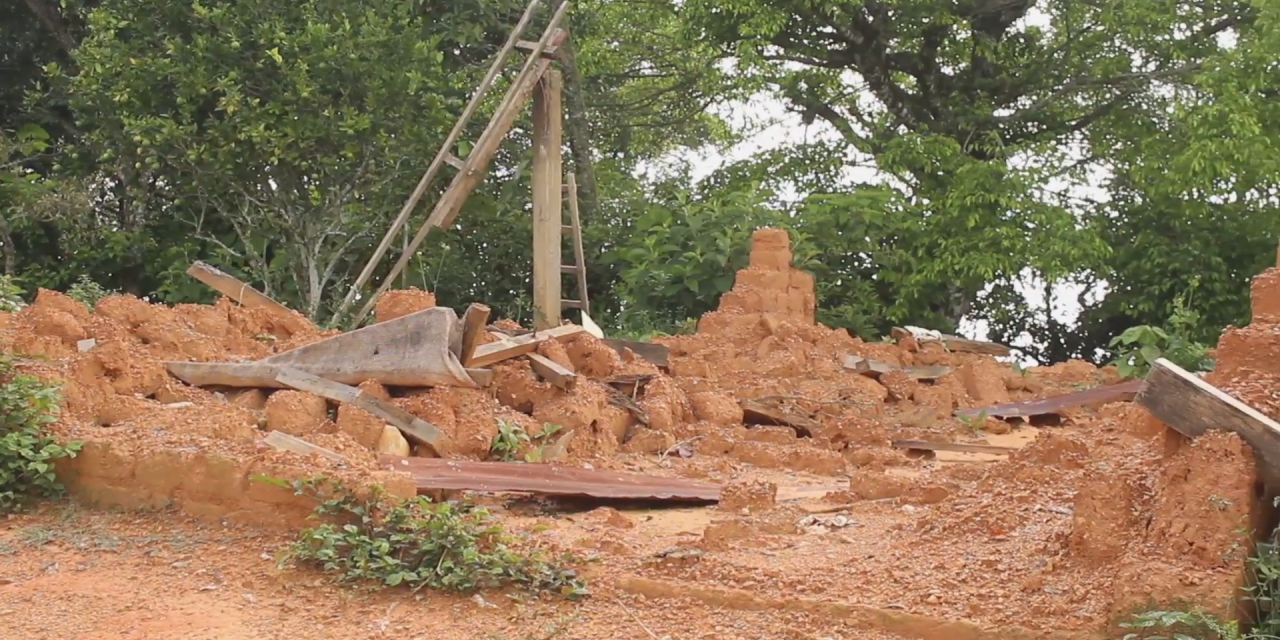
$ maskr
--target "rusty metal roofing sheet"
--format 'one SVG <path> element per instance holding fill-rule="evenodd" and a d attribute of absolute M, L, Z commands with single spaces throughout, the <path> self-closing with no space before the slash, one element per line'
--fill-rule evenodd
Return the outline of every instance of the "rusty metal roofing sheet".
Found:
<path fill-rule="evenodd" d="M 1026 417 L 1055 414 L 1066 408 L 1102 403 L 1132 400 L 1135 394 L 1141 389 L 1143 381 L 1140 379 L 1096 388 L 1034 400 L 1006 403 L 987 407 L 966 409 L 955 412 L 958 417 L 976 417 L 983 414 L 999 418 Z"/>
<path fill-rule="evenodd" d="M 721 488 L 717 485 L 678 479 L 609 471 L 593 470 L 555 464 L 475 461 L 428 458 L 407 458 L 383 455 L 380 460 L 390 469 L 407 471 L 415 478 L 419 492 L 434 490 L 457 490 L 525 492 L 556 495 L 619 499 L 652 499 L 693 502 L 718 502 Z"/>

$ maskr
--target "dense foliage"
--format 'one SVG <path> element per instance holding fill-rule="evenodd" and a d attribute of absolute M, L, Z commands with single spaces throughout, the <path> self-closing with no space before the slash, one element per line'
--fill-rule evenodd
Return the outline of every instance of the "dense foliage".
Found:
<path fill-rule="evenodd" d="M 713 306 L 745 259 L 750 230 L 765 223 L 791 230 L 798 264 L 818 275 L 820 320 L 871 338 L 902 322 L 954 332 L 963 322 L 984 321 L 993 340 L 1016 341 L 1041 360 L 1114 358 L 1125 328 L 1164 325 L 1184 298 L 1197 323 L 1178 330 L 1191 344 L 1210 343 L 1223 325 L 1248 321 L 1248 278 L 1272 263 L 1280 224 L 1277 196 L 1280 178 L 1280 0 L 1072 2 L 1068 0 L 582 0 L 570 11 L 571 46 L 564 49 L 566 168 L 579 174 L 594 315 L 618 328 L 671 331 Z M 27 287 L 69 287 L 86 272 L 105 287 L 176 302 L 207 300 L 212 293 L 182 273 L 194 258 L 212 261 L 325 322 L 456 118 L 523 6 L 523 0 L 482 3 L 309 0 L 284 4 L 250 0 L 27 0 L 4 9 L 0 83 L 0 243 L 5 271 Z M 425 243 L 398 284 L 428 288 L 453 305 L 483 299 L 505 316 L 529 317 L 529 123 L 518 124 L 454 227 Z M 789 111 L 784 138 L 695 180 L 687 157 L 750 137 L 756 122 L 728 116 L 727 106 L 764 103 Z M 505 86 L 498 86 L 463 138 L 474 141 Z M 448 181 L 441 177 L 423 201 L 418 221 Z M 1046 301 L 1030 304 L 1028 288 Z"/>

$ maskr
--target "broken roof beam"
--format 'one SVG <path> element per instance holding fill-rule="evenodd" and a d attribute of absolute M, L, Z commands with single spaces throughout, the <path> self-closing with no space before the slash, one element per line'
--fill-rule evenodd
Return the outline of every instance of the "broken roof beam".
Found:
<path fill-rule="evenodd" d="M 290 388 L 307 392 L 338 402 L 352 405 L 379 417 L 398 429 L 409 439 L 429 446 L 438 456 L 448 444 L 448 439 L 436 426 L 388 402 L 354 387 L 323 379 L 290 367 L 284 367 L 277 373 L 276 381 Z"/>
<path fill-rule="evenodd" d="M 915 380 L 935 380 L 950 373 L 951 369 L 942 365 L 912 366 L 901 367 L 855 355 L 847 355 L 843 363 L 843 368 L 857 372 L 877 380 L 881 375 L 893 371 L 904 371 Z"/>
<path fill-rule="evenodd" d="M 1164 358 L 1159 358 L 1153 364 L 1135 400 L 1169 427 L 1188 437 L 1194 438 L 1211 429 L 1223 429 L 1236 433 L 1253 447 L 1259 458 L 1259 469 L 1272 487 L 1278 486 L 1280 478 L 1280 424 L 1260 412 Z"/>
<path fill-rule="evenodd" d="M 303 456 L 318 455 L 337 462 L 347 462 L 343 456 L 331 450 L 311 443 L 298 437 L 274 430 L 264 438 L 263 442 L 276 449 L 296 453 Z"/>
<path fill-rule="evenodd" d="M 491 310 L 486 304 L 472 303 L 465 311 L 462 320 L 462 339 L 459 359 L 464 367 L 469 366 L 485 332 Z"/>
<path fill-rule="evenodd" d="M 186 273 L 205 284 L 229 299 L 247 307 L 262 308 L 272 312 L 280 322 L 282 327 L 292 334 L 307 329 L 307 321 L 299 314 L 233 276 L 201 261 L 195 261 Z"/>
<path fill-rule="evenodd" d="M 584 333 L 584 329 L 579 325 L 566 324 L 546 330 L 503 339 L 499 341 L 479 346 L 476 350 L 470 363 L 471 367 L 483 367 L 505 360 L 533 353 L 540 342 L 553 339 L 563 341 Z"/>
<path fill-rule="evenodd" d="M 745 399 L 738 402 L 744 413 L 743 418 L 744 424 L 773 425 L 791 427 L 800 437 L 810 437 L 821 428 L 820 424 L 809 417 L 797 414 L 778 405 L 771 404 L 757 399 Z"/>
<path fill-rule="evenodd" d="M 571 369 L 535 352 L 527 354 L 532 369 L 538 376 L 562 390 L 569 391 L 573 389 L 577 381 L 577 374 Z"/>
<path fill-rule="evenodd" d="M 917 328 L 913 328 L 892 327 L 890 334 L 895 341 L 900 341 L 908 337 L 914 337 L 918 343 L 940 342 L 948 351 L 980 354 L 998 357 L 1009 356 L 1012 352 L 1012 347 L 993 342 L 973 340 L 957 336 Z"/>

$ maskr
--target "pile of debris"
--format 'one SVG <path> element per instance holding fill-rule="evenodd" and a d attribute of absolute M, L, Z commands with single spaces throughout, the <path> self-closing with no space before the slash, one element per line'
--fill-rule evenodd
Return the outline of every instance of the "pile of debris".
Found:
<path fill-rule="evenodd" d="M 1149 382 L 1119 382 L 1114 370 L 1080 362 L 1022 369 L 998 360 L 1009 348 L 910 327 L 895 329 L 892 341 L 868 343 L 815 322 L 813 276 L 792 268 L 786 232 L 764 228 L 754 234 L 750 263 L 694 333 L 641 343 L 608 340 L 590 319 L 532 333 L 474 303 L 459 317 L 422 290 L 389 291 L 379 298 L 373 324 L 353 332 L 325 331 L 226 274 L 198 263 L 190 272 L 227 296 L 214 305 L 155 306 L 125 295 L 105 297 L 92 308 L 44 289 L 30 307 L 2 318 L 5 347 L 25 356 L 23 370 L 64 381 L 65 404 L 56 432 L 90 443 L 63 470 L 80 499 L 119 506 L 174 504 L 195 515 L 295 527 L 311 506 L 279 487 L 250 481 L 256 474 L 294 478 L 324 473 L 360 485 L 378 482 L 398 496 L 439 491 L 508 492 L 721 503 L 700 528 L 697 553 L 667 554 L 657 564 L 635 560 L 673 541 L 669 530 L 638 527 L 587 535 L 606 560 L 647 587 L 673 593 L 707 578 L 781 599 L 806 591 L 869 607 L 905 606 L 923 615 L 1005 626 L 1033 614 L 1037 627 L 1095 628 L 1149 599 L 1216 598 L 1233 593 L 1252 542 L 1242 527 L 1262 528 L 1270 512 L 1254 492 L 1253 450 L 1268 452 L 1268 423 L 1280 408 L 1268 385 L 1276 379 L 1279 276 L 1273 270 L 1255 280 L 1255 323 L 1223 336 L 1217 371 L 1203 381 L 1162 362 Z M 511 440 L 507 457 L 540 463 L 492 461 L 494 444 L 517 427 L 530 438 Z M 1233 412 L 1237 434 L 1204 432 L 1223 406 Z M 824 540 L 816 556 L 791 539 L 800 534 Z M 1213 383 L 1271 416 L 1218 398 Z M 552 527 L 545 535 L 581 536 L 579 529 Z M 1179 431 L 1197 439 L 1164 442 Z"/>

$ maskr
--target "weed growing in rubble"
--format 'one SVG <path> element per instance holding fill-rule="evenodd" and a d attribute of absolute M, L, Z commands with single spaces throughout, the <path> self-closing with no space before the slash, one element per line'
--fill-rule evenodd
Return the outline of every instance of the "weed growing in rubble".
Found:
<path fill-rule="evenodd" d="M 538 551 L 522 551 L 520 541 L 503 530 L 485 509 L 464 503 L 434 502 L 425 497 L 399 502 L 376 487 L 368 496 L 360 496 L 340 483 L 322 477 L 290 482 L 272 478 L 257 479 L 292 488 L 297 494 L 313 497 L 319 502 L 313 517 L 325 523 L 304 530 L 289 550 L 284 560 L 308 564 L 337 574 L 340 580 L 350 582 L 366 581 L 385 586 L 407 585 L 415 590 L 425 587 L 451 591 L 468 591 L 481 588 L 515 585 L 539 591 L 551 591 L 573 599 L 587 595 L 585 583 L 572 571 Z"/>
<path fill-rule="evenodd" d="M 56 459 L 75 455 L 81 446 L 78 442 L 62 445 L 46 434 L 44 427 L 56 419 L 58 407 L 58 389 L 35 377 L 15 374 L 12 361 L 8 355 L 0 355 L 0 379 L 6 380 L 0 385 L 0 513 L 15 511 L 31 500 L 59 495 L 65 487 L 58 482 L 53 465 Z"/>
<path fill-rule="evenodd" d="M 531 443 L 537 446 L 525 456 L 525 462 L 538 462 L 541 458 L 542 452 L 541 447 L 547 442 L 550 437 L 560 431 L 562 427 L 558 425 L 544 424 L 542 430 L 535 434 L 529 434 L 521 426 L 506 420 L 498 420 L 498 431 L 491 442 L 489 453 L 490 459 L 501 461 L 516 461 L 519 452 L 526 444 Z"/>
<path fill-rule="evenodd" d="M 107 289 L 100 285 L 87 275 L 81 274 L 78 278 L 75 283 L 70 286 L 67 291 L 67 295 L 73 299 L 91 308 L 93 308 L 99 300 L 110 295 L 117 293 L 116 291 Z"/>

